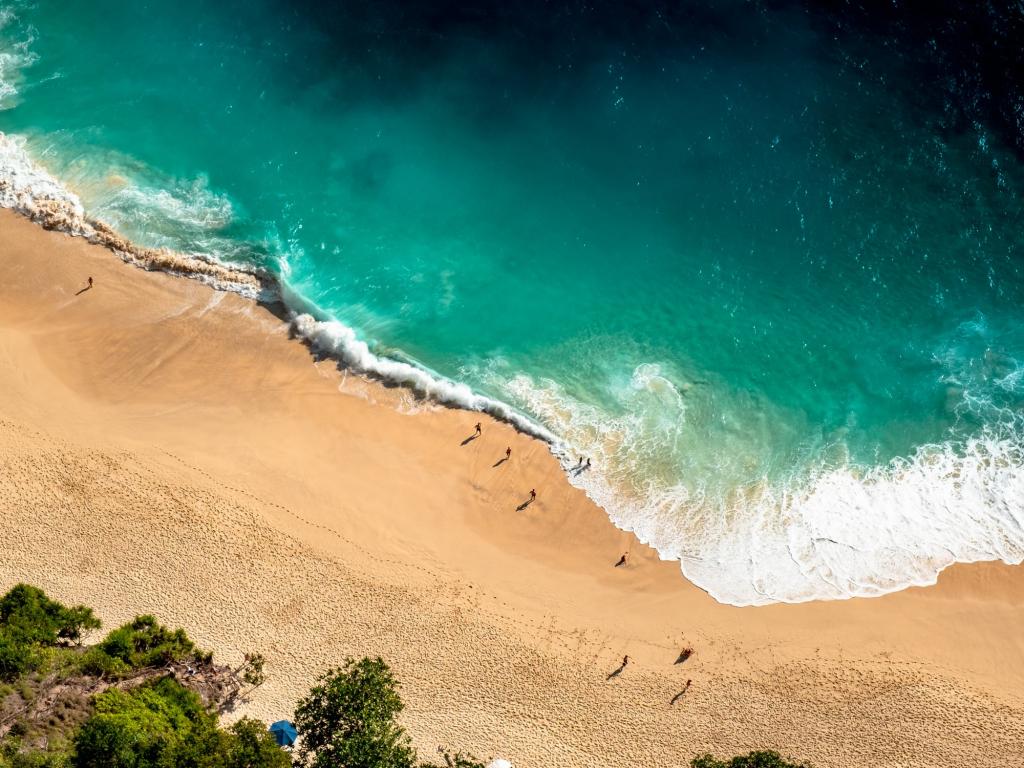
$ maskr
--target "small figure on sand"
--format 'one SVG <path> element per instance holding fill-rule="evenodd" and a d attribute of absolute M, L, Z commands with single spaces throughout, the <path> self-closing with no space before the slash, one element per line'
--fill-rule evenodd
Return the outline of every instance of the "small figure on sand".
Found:
<path fill-rule="evenodd" d="M 93 287 L 93 279 L 90 275 L 87 280 L 88 285 L 89 289 Z"/>
<path fill-rule="evenodd" d="M 586 463 L 585 466 L 588 470 L 591 466 L 591 461 L 589 457 L 586 459 Z"/>
<path fill-rule="evenodd" d="M 621 665 L 616 669 L 607 675 L 606 680 L 610 680 L 619 676 L 624 670 L 629 662 L 629 658 L 627 654 L 623 659 Z"/>
<path fill-rule="evenodd" d="M 512 451 L 511 447 L 507 447 L 505 454 L 506 454 L 506 460 L 510 459 Z"/>
<path fill-rule="evenodd" d="M 623 554 L 617 562 L 614 567 L 619 567 L 625 565 L 627 562 L 628 552 Z"/>
<path fill-rule="evenodd" d="M 693 648 L 688 646 L 688 647 L 683 648 L 676 660 L 675 664 L 679 664 L 685 662 L 691 657 L 694 652 Z"/>
<path fill-rule="evenodd" d="M 580 455 L 577 466 L 582 466 L 584 461 L 584 457 Z"/>
<path fill-rule="evenodd" d="M 529 498 L 520 504 L 516 509 L 518 511 L 523 511 L 532 504 L 535 500 L 537 495 L 535 489 L 531 489 L 529 493 Z"/>
<path fill-rule="evenodd" d="M 684 688 L 672 698 L 670 702 L 670 706 L 673 706 L 688 690 L 692 684 L 692 680 L 688 679 Z"/>
<path fill-rule="evenodd" d="M 482 428 L 481 423 L 477 422 L 475 426 L 475 434 L 479 436 L 480 435 L 482 434 Z"/>

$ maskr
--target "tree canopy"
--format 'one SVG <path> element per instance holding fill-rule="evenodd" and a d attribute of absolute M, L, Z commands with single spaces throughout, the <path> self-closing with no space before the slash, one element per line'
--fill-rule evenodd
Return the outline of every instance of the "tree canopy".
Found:
<path fill-rule="evenodd" d="M 68 607 L 50 599 L 40 588 L 19 583 L 0 599 L 0 624 L 5 632 L 21 643 L 53 645 L 59 642 L 79 642 L 84 631 L 100 628 L 100 622 L 94 615 L 92 609 L 82 606 Z"/>
<path fill-rule="evenodd" d="M 358 661 L 348 658 L 343 667 L 329 670 L 319 678 L 306 697 L 299 702 L 295 714 L 295 724 L 301 736 L 301 745 L 296 756 L 296 765 L 306 768 L 412 768 L 417 761 L 408 736 L 395 720 L 403 708 L 395 680 L 387 664 L 379 657 L 375 659 L 364 658 Z"/>
<path fill-rule="evenodd" d="M 168 676 L 154 683 L 138 687 L 128 692 L 112 689 L 94 698 L 94 715 L 82 725 L 75 737 L 72 768 L 290 768 L 289 756 L 277 746 L 264 724 L 248 719 L 241 720 L 225 731 L 217 728 L 217 716 L 206 711 L 198 696 Z"/>
<path fill-rule="evenodd" d="M 755 751 L 742 756 L 738 756 L 725 760 L 719 760 L 708 754 L 694 758 L 691 762 L 691 768 L 810 768 L 809 764 L 790 762 L 782 758 L 779 753 L 772 751 Z"/>
<path fill-rule="evenodd" d="M 17 584 L 0 599 L 0 680 L 11 681 L 37 666 L 40 659 L 40 649 L 71 643 L 79 643 L 84 632 L 101 627 L 100 623 L 90 608 L 83 606 L 69 607 L 50 599 L 41 589 L 25 584 Z"/>

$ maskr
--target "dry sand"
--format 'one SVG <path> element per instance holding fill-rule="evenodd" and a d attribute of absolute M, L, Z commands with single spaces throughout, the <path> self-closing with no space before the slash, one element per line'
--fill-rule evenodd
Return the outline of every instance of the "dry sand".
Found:
<path fill-rule="evenodd" d="M 718 604 L 625 533 L 568 483 L 545 446 L 485 417 L 482 437 L 462 446 L 479 415 L 437 408 L 314 361 L 272 312 L 232 294 L 218 293 L 198 283 L 127 267 L 107 252 L 0 210 L 0 590 L 22 580 L 40 585 L 58 599 L 94 605 L 108 626 L 150 611 L 232 663 L 251 650 L 267 654 L 269 679 L 242 711 L 266 719 L 286 716 L 317 673 L 350 655 L 379 654 L 392 664 L 403 684 L 404 721 L 425 756 L 442 744 L 514 760 L 515 766 L 683 766 L 697 752 L 729 753 L 771 747 L 821 766 L 1018 766 L 1024 763 L 1024 570 L 993 564 L 957 566 L 943 574 L 938 586 L 869 600 L 739 609 Z M 620 677 L 606 679 L 625 653 L 632 661 Z M 687 643 L 697 651 L 685 665 L 672 663 Z M 536 503 L 517 513 L 531 486 L 540 492 Z M 690 679 L 693 686 L 671 707 L 669 703 Z M 512 446 L 512 461 L 492 466 Z M 79 295 L 89 274 L 97 285 Z M 628 566 L 612 565 L 628 549 Z"/>

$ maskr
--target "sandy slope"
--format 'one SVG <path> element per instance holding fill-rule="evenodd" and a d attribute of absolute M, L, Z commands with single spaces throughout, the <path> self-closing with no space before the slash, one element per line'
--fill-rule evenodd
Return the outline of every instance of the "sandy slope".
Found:
<path fill-rule="evenodd" d="M 0 589 L 22 580 L 39 584 L 60 599 L 94 604 L 109 626 L 144 610 L 180 626 L 228 662 L 253 649 L 267 654 L 269 679 L 244 710 L 267 719 L 286 715 L 317 672 L 349 655 L 380 654 L 392 663 L 404 684 L 405 722 L 424 752 L 445 744 L 512 758 L 517 766 L 684 766 L 695 752 L 771 747 L 825 766 L 1015 766 L 1024 763 L 1024 570 L 995 565 L 957 566 L 936 586 L 871 600 L 746 609 L 718 605 L 623 532 L 569 484 L 544 446 L 486 418 L 482 437 L 462 446 L 478 416 L 413 402 L 406 394 L 339 373 L 330 363 L 316 363 L 267 309 L 192 282 L 126 267 L 108 252 L 0 213 Z M 672 664 L 684 643 L 698 651 L 684 666 Z M 619 678 L 605 679 L 627 652 L 633 661 Z M 540 492 L 537 503 L 517 513 L 531 486 Z M 626 549 L 632 553 L 627 568 L 611 567 Z M 673 707 L 668 703 L 690 679 L 693 685 Z M 494 466 L 509 445 L 513 461 Z M 91 274 L 96 288 L 76 295 Z"/>

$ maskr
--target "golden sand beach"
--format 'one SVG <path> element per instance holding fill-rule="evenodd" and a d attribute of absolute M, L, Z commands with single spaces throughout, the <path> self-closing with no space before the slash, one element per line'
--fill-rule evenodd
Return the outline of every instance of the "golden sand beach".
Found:
<path fill-rule="evenodd" d="M 286 718 L 317 673 L 351 655 L 382 655 L 403 682 L 404 722 L 425 754 L 444 744 L 484 757 L 507 757 L 517 766 L 684 766 L 700 751 L 726 755 L 763 747 L 834 768 L 1006 766 L 1024 765 L 1024 570 L 996 564 L 959 565 L 943 573 L 937 586 L 871 599 L 751 608 L 722 606 L 684 580 L 679 569 L 610 524 L 603 512 L 569 484 L 545 445 L 478 414 L 436 407 L 315 360 L 266 307 L 193 281 L 125 266 L 106 249 L 42 229 L 8 211 L 0 211 L 0 587 L 27 580 L 60 600 L 93 605 L 108 627 L 142 611 L 155 613 L 231 663 L 250 650 L 266 654 L 268 679 L 239 713 L 270 719 Z M 608 678 L 627 653 L 631 662 L 619 676 Z M 685 663 L 674 663 L 685 645 L 696 651 Z M 517 512 L 533 487 L 537 501 Z M 484 433 L 464 445 L 479 420 Z"/>

